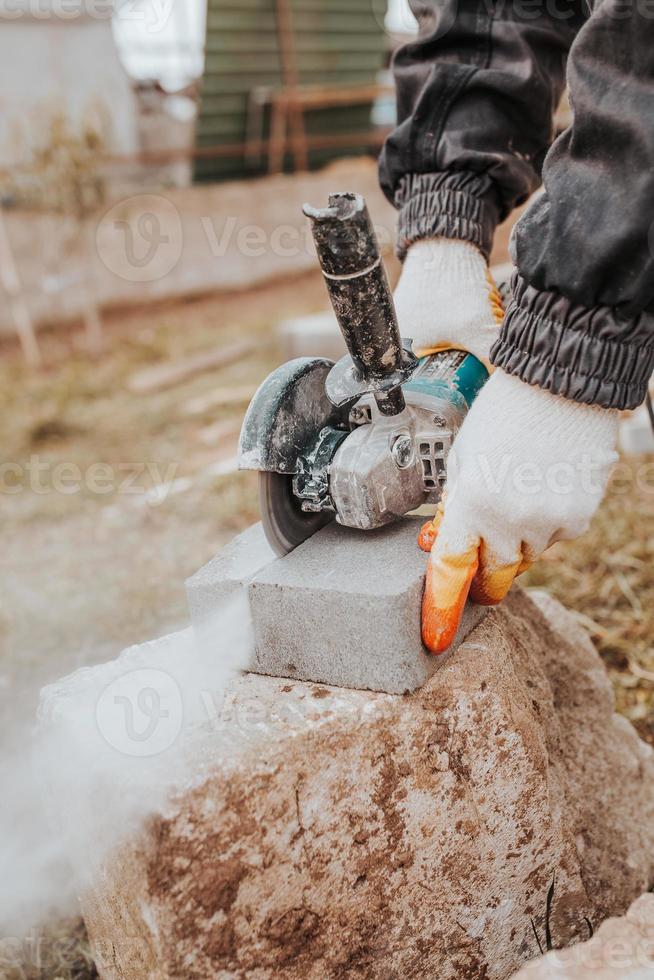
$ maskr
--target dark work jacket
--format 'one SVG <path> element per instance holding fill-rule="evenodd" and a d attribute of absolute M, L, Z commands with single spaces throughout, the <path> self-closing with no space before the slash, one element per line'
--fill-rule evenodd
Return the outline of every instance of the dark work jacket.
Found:
<path fill-rule="evenodd" d="M 654 362 L 654 0 L 601 0 L 591 13 L 585 0 L 410 0 L 421 29 L 417 40 L 400 48 L 394 59 L 399 124 L 386 141 L 380 161 L 380 180 L 385 193 L 399 209 L 398 251 L 401 258 L 412 241 L 437 235 L 469 240 L 489 255 L 495 226 L 542 183 L 544 187 L 515 227 L 510 247 L 516 266 L 510 303 L 490 359 L 512 375 L 578 401 L 618 408 L 633 408 L 643 401 Z M 553 144 L 553 115 L 565 85 L 566 65 L 574 122 Z"/>

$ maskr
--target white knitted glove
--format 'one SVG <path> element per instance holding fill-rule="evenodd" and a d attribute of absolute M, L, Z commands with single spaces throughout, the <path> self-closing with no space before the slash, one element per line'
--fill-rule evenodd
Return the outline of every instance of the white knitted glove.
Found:
<path fill-rule="evenodd" d="M 419 356 L 452 347 L 469 351 L 489 366 L 489 350 L 496 338 L 503 315 L 502 302 L 483 255 L 473 244 L 464 241 L 442 238 L 413 242 L 408 251 L 394 296 L 401 336 L 413 339 L 413 351 Z"/>
<path fill-rule="evenodd" d="M 425 645 L 436 654 L 446 649 L 454 638 L 468 593 L 474 601 L 488 606 L 500 602 L 516 577 L 556 541 L 573 538 L 585 532 L 603 496 L 616 453 L 618 411 L 577 403 L 528 384 L 498 369 L 482 389 L 466 418 L 448 458 L 446 496 L 433 523 L 423 529 L 420 544 L 427 551 L 432 543 L 423 606 L 422 628 Z"/>

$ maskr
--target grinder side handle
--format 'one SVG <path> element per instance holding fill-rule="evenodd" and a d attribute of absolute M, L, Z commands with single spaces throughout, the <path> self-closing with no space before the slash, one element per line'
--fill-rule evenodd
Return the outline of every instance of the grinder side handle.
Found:
<path fill-rule="evenodd" d="M 404 409 L 405 404 L 400 385 L 409 378 L 417 363 L 415 356 L 403 346 L 391 292 L 375 234 L 365 202 L 360 195 L 353 193 L 330 194 L 328 207 L 320 209 L 304 204 L 303 211 L 311 222 L 313 238 L 330 299 L 351 358 L 351 365 L 338 365 L 333 369 L 337 377 L 326 387 L 329 398 L 333 390 L 337 403 L 355 399 L 368 392 L 374 392 L 381 413 L 394 416 Z"/>

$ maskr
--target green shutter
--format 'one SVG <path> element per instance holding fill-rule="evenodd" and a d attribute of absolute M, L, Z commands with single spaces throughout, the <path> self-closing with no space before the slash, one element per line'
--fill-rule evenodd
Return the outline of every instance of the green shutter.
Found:
<path fill-rule="evenodd" d="M 249 91 L 256 86 L 281 87 L 282 79 L 274 0 L 208 0 L 206 59 L 196 137 L 197 148 L 243 143 L 246 138 L 246 122 Z M 384 64 L 387 42 L 379 0 L 288 0 L 292 13 L 296 63 L 300 84 L 317 85 L 373 84 Z M 370 104 L 308 110 L 304 114 L 307 136 L 371 132 Z M 258 175 L 267 171 L 267 156 L 249 160 L 243 156 L 197 158 L 195 166 L 195 180 L 211 180 Z M 318 166 L 337 156 L 363 152 L 365 145 L 310 151 L 310 165 Z M 263 136 L 268 136 L 269 112 L 265 109 Z"/>

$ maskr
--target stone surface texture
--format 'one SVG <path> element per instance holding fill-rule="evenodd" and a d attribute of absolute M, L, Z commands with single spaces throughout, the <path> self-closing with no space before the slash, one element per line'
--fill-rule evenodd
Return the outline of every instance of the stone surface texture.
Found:
<path fill-rule="evenodd" d="M 550 952 L 517 973 L 513 980 L 650 980 L 654 975 L 654 894 L 648 893 L 639 897 L 630 907 L 625 915 L 606 920 L 592 939 L 569 948 Z"/>
<path fill-rule="evenodd" d="M 417 546 L 417 536 L 424 518 L 406 518 L 374 531 L 353 530 L 332 522 L 283 558 L 274 558 L 260 523 L 248 529 L 187 582 L 187 594 L 194 630 L 206 649 L 219 650 L 221 635 L 221 611 L 227 599 L 247 587 L 256 645 L 249 669 L 261 673 L 352 688 L 402 694 L 417 689 L 440 667 L 487 612 L 483 607 L 468 603 L 456 638 L 447 654 L 435 657 L 426 653 L 420 639 L 420 615 L 427 557 Z"/>
<path fill-rule="evenodd" d="M 611 688 L 599 656 L 572 616 L 547 596 L 530 597 L 515 587 L 503 605 L 489 614 L 452 657 L 420 690 L 408 697 L 341 689 L 246 674 L 234 683 L 218 719 L 185 733 L 185 752 L 192 763 L 186 785 L 144 829 L 111 856 L 81 900 L 102 980 L 229 980 L 312 980 L 413 977 L 443 980 L 504 980 L 539 953 L 532 927 L 543 937 L 546 894 L 556 873 L 550 928 L 556 945 L 567 945 L 587 935 L 586 918 L 596 926 L 609 915 L 621 914 L 654 880 L 654 753 L 614 711 Z"/>

